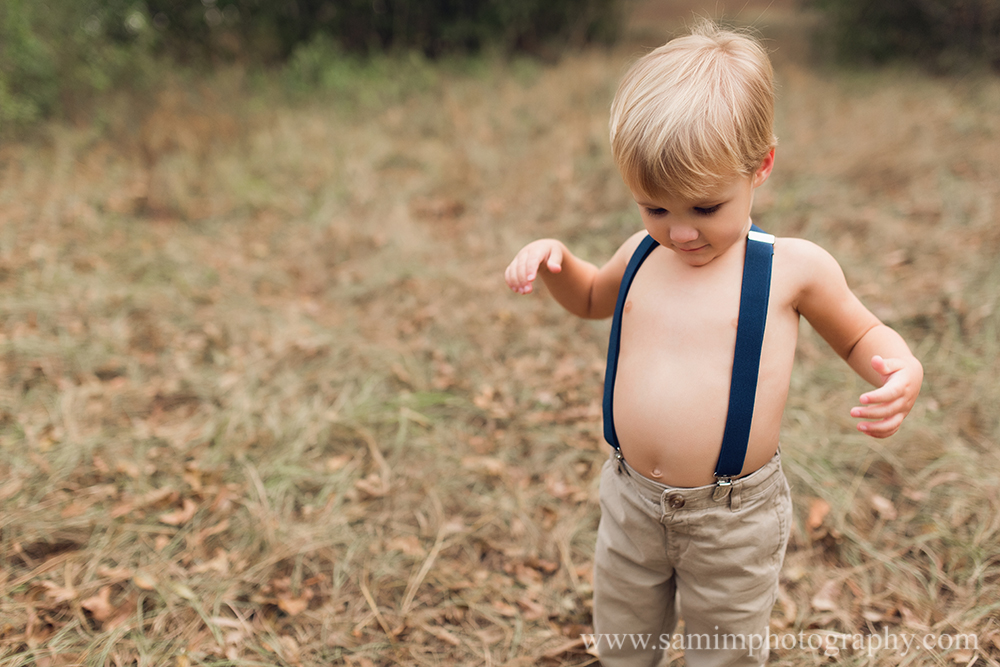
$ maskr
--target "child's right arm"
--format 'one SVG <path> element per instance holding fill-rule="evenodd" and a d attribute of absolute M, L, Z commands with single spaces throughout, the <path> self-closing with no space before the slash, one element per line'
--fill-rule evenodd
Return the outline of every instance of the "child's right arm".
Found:
<path fill-rule="evenodd" d="M 511 289 L 520 294 L 531 293 L 533 282 L 539 275 L 557 302 L 570 312 L 581 317 L 596 319 L 604 318 L 613 314 L 620 283 L 629 259 L 647 232 L 642 231 L 629 238 L 603 267 L 598 267 L 573 255 L 562 242 L 552 239 L 541 239 L 530 243 L 519 251 L 505 271 L 505 280 Z"/>

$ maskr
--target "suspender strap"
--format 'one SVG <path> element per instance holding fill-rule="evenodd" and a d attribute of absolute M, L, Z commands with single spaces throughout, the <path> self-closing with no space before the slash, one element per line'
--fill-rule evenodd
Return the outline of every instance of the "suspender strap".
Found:
<path fill-rule="evenodd" d="M 743 466 L 753 413 L 762 342 L 766 321 L 774 238 L 753 225 L 748 236 L 742 283 L 738 325 L 728 412 L 721 451 L 715 473 L 716 477 L 723 479 L 739 475 Z M 613 403 L 621 334 L 621 322 L 624 304 L 638 268 L 659 244 L 647 235 L 639 245 L 631 258 L 623 276 L 612 322 L 604 387 L 603 407 L 605 440 L 616 450 L 620 452 L 613 416 Z"/>
<path fill-rule="evenodd" d="M 734 359 L 727 416 L 720 455 L 715 472 L 716 478 L 738 476 L 742 470 L 752 421 L 762 344 L 766 323 L 770 286 L 774 238 L 753 225 L 748 237 L 744 266 Z"/>
<path fill-rule="evenodd" d="M 613 419 L 613 408 L 614 388 L 618 362 L 621 331 L 621 322 L 624 304 L 631 284 L 639 267 L 647 257 L 659 244 L 647 234 L 633 254 L 627 266 L 621 282 L 612 322 L 608 352 L 608 356 L 604 386 L 603 409 L 604 435 L 607 442 L 616 450 L 620 450 Z"/>

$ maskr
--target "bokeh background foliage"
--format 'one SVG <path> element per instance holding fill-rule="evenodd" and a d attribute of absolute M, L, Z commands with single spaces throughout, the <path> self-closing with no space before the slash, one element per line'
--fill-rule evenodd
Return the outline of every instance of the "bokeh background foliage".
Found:
<path fill-rule="evenodd" d="M 164 59 L 200 68 L 221 62 L 277 66 L 292 61 L 296 72 L 309 71 L 304 84 L 322 84 L 315 62 L 329 63 L 354 56 L 372 57 L 387 51 L 419 53 L 427 57 L 495 50 L 553 57 L 567 47 L 595 42 L 610 43 L 619 33 L 630 0 L 298 0 L 275 2 L 264 0 L 58 0 L 6 0 L 0 4 L 0 128 L 24 126 L 57 113 L 72 116 L 87 108 L 94 95 L 115 88 L 149 88 L 161 75 Z M 910 59 L 940 69 L 952 69 L 972 63 L 1000 66 L 1000 0 L 801 0 L 820 15 L 817 43 L 843 62 L 863 63 Z"/>
<path fill-rule="evenodd" d="M 233 61 L 253 65 L 281 65 L 302 49 L 308 52 L 298 60 L 316 59 L 317 54 L 331 61 L 353 54 L 365 56 L 391 51 L 415 52 L 427 56 L 477 53 L 485 49 L 550 56 L 567 47 L 613 40 L 619 30 L 623 4 L 621 0 L 297 0 L 282 2 L 263 0 L 50 0 L 44 1 L 6 0 L 0 4 L 0 124 L 24 125 L 59 112 L 71 115 L 92 96 L 114 87 L 150 87 L 160 77 L 165 61 L 198 67 Z"/>
<path fill-rule="evenodd" d="M 938 69 L 952 70 L 974 63 L 982 63 L 995 68 L 1000 66 L 1000 0 L 806 0 L 824 14 L 823 37 L 841 60 L 856 63 L 884 62 L 901 59 L 914 60 Z"/>

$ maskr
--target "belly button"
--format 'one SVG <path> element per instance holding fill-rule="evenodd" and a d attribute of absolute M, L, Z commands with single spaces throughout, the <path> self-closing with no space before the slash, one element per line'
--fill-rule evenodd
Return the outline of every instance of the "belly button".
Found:
<path fill-rule="evenodd" d="M 632 306 L 632 302 L 629 300 L 627 300 L 624 305 L 623 307 L 623 311 L 627 313 L 631 310 Z"/>
<path fill-rule="evenodd" d="M 661 472 L 658 468 L 654 468 L 651 473 L 652 476 L 658 478 L 662 476 Z"/>

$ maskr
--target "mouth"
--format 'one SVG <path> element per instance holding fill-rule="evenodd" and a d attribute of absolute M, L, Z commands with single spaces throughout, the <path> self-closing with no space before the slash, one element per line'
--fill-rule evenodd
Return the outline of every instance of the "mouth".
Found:
<path fill-rule="evenodd" d="M 694 253 L 703 249 L 707 247 L 707 245 L 704 245 L 696 247 L 690 248 L 686 248 L 675 246 L 678 251 L 685 253 Z"/>

